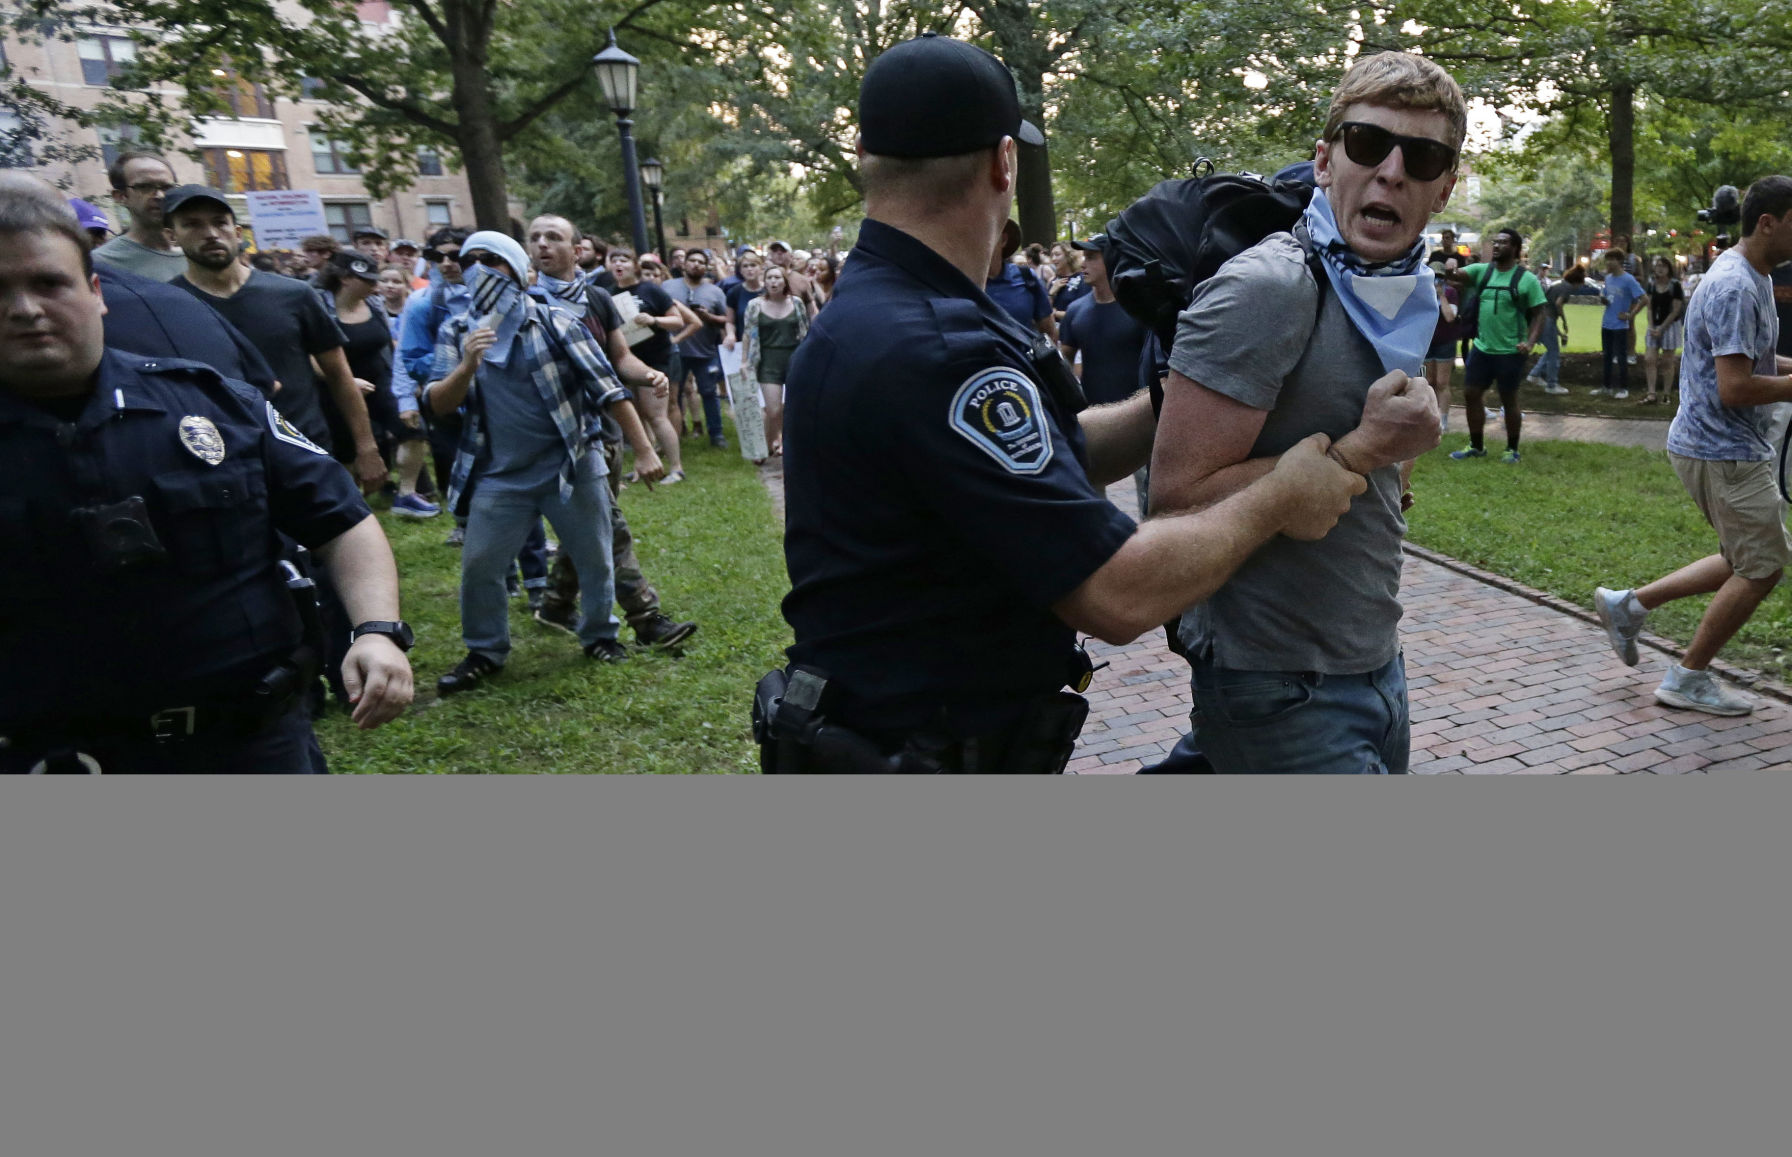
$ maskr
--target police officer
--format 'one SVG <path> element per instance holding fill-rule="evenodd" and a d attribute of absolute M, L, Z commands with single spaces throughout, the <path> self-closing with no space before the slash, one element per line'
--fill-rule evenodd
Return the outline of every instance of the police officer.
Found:
<path fill-rule="evenodd" d="M 1059 772 L 1067 762 L 1088 706 L 1065 686 L 1086 687 L 1091 664 L 1075 643 L 1078 631 L 1126 643 L 1210 594 L 1254 549 L 1278 533 L 1317 539 L 1330 529 L 1364 482 L 1325 457 L 1322 435 L 1299 444 L 1272 466 L 1241 474 L 1238 493 L 1204 510 L 1138 525 L 1104 499 L 1101 487 L 1127 476 L 1148 460 L 1154 423 L 1147 397 L 1082 412 L 1077 384 L 1057 353 L 991 302 L 980 287 L 1012 205 L 1018 141 L 1043 144 L 1038 129 L 1022 120 L 1013 78 L 998 59 L 966 43 L 930 34 L 893 47 L 870 66 L 861 89 L 859 149 L 867 216 L 832 300 L 796 353 L 789 373 L 785 472 L 792 668 L 763 680 L 754 707 L 765 769 L 783 771 Z"/>
<path fill-rule="evenodd" d="M 303 706 L 303 691 L 315 673 L 316 640 L 304 632 L 309 602 L 296 596 L 279 561 L 281 531 L 316 551 L 359 625 L 346 667 L 358 725 L 369 729 L 395 718 L 410 700 L 409 629 L 399 619 L 396 574 L 389 546 L 346 472 L 288 423 L 253 389 L 198 363 L 147 358 L 105 348 L 99 286 L 74 216 L 48 186 L 18 174 L 0 174 L 0 542 L 0 772 L 304 772 L 324 769 Z"/>

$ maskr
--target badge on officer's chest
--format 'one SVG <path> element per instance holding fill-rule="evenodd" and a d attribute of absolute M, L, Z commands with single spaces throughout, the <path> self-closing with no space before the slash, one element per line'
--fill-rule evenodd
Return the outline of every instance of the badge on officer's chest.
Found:
<path fill-rule="evenodd" d="M 205 417 L 189 415 L 181 419 L 178 429 L 180 441 L 186 450 L 210 466 L 216 466 L 222 463 L 226 456 L 226 445 L 215 423 Z"/>

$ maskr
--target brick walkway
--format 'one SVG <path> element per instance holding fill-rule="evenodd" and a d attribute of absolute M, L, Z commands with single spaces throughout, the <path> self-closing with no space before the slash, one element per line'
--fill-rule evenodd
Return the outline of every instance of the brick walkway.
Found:
<path fill-rule="evenodd" d="M 1523 438 L 1527 441 L 1558 440 L 1592 442 L 1665 450 L 1670 422 L 1644 419 L 1624 419 L 1541 413 L 1524 411 Z M 1451 409 L 1449 439 L 1467 431 L 1466 413 L 1459 405 Z M 1489 440 L 1505 446 L 1504 426 L 1497 420 L 1490 425 Z"/>
<path fill-rule="evenodd" d="M 1579 612 L 1493 576 L 1473 576 L 1443 562 L 1409 553 L 1402 582 L 1403 628 L 1413 722 L 1414 774 L 1673 773 L 1792 769 L 1792 705 L 1759 693 L 1752 717 L 1720 718 L 1660 707 L 1650 697 L 1666 658 L 1661 649 L 1644 648 L 1642 666 L 1627 669 L 1614 658 L 1602 629 Z M 1081 774 L 1128 774 L 1163 757 L 1187 728 L 1190 705 L 1186 663 L 1168 650 L 1159 631 L 1123 648 L 1091 643 L 1097 661 L 1108 661 L 1088 695 L 1093 711 L 1069 770 Z M 1660 447 L 1666 423 L 1527 414 L 1526 438 L 1558 438 Z M 1136 514 L 1134 488 L 1129 480 L 1109 488 L 1109 498 Z M 782 512 L 782 477 L 776 461 L 761 473 Z"/>

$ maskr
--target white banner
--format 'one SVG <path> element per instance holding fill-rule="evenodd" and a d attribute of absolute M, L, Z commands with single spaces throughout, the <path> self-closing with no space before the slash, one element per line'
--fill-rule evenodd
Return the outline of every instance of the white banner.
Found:
<path fill-rule="evenodd" d="M 326 235 L 330 233 L 320 195 L 312 190 L 250 191 L 246 196 L 256 243 L 259 249 L 297 248 L 304 237 L 315 235 Z"/>

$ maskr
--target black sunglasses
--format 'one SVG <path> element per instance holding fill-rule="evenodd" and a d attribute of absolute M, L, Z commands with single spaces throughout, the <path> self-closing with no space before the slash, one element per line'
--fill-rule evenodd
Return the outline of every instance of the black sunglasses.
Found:
<path fill-rule="evenodd" d="M 426 261 L 432 264 L 440 263 L 445 260 L 460 264 L 460 259 L 458 252 L 446 253 L 432 248 L 423 250 L 421 254 Z"/>
<path fill-rule="evenodd" d="M 481 251 L 476 254 L 473 259 L 475 263 L 489 267 L 508 267 L 509 263 L 505 258 L 493 253 Z"/>
<path fill-rule="evenodd" d="M 1364 122 L 1345 122 L 1335 135 L 1343 137 L 1345 154 L 1352 162 L 1365 167 L 1379 166 L 1397 144 L 1401 148 L 1404 167 L 1408 176 L 1417 181 L 1435 180 L 1451 170 L 1456 162 L 1457 150 L 1434 139 L 1396 134 L 1380 126 Z"/>

